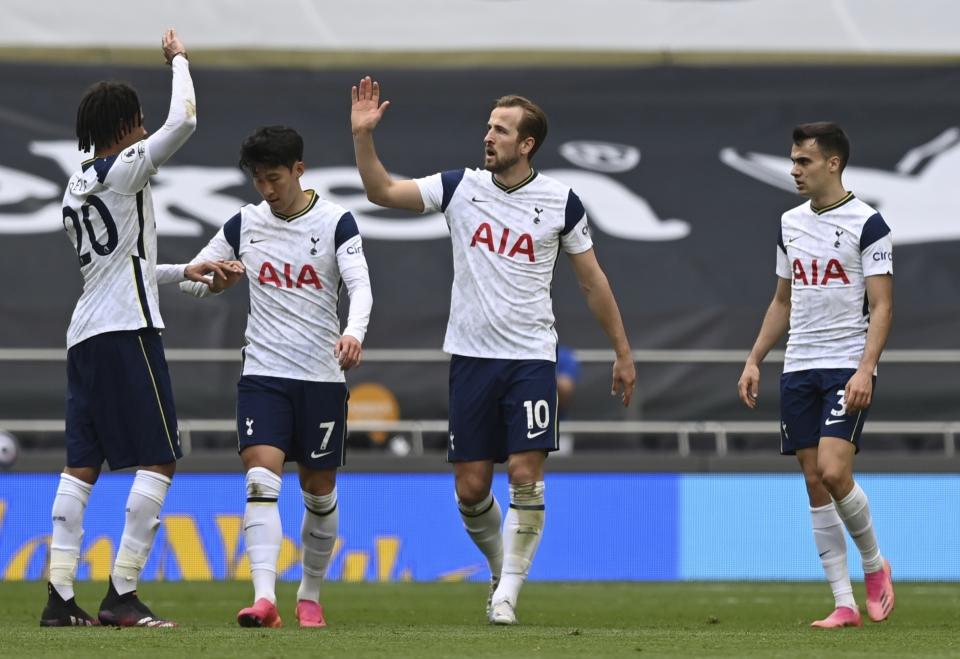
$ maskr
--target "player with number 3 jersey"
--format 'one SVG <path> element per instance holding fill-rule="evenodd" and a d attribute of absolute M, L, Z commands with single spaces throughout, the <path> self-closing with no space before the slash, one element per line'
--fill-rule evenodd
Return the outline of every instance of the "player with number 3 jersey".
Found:
<path fill-rule="evenodd" d="M 782 215 L 777 251 L 777 288 L 738 384 L 739 397 L 751 410 L 757 406 L 760 362 L 789 328 L 789 336 L 780 386 L 781 454 L 797 456 L 807 487 L 814 537 L 825 574 L 834 593 L 835 609 L 825 618 L 811 623 L 816 628 L 834 628 L 863 625 L 847 569 L 846 529 L 858 547 L 864 565 L 868 616 L 877 623 L 887 618 L 895 606 L 890 566 L 880 553 L 866 494 L 853 479 L 853 463 L 875 388 L 877 365 L 891 326 L 893 257 L 891 233 L 881 214 L 846 190 L 840 178 L 849 157 L 849 139 L 835 123 L 821 122 L 797 126 L 793 131 L 792 171 L 798 192 L 810 200 Z"/>

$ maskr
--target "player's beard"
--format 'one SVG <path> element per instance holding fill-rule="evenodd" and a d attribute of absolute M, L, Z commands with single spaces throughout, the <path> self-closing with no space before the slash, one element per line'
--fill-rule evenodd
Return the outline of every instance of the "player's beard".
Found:
<path fill-rule="evenodd" d="M 485 169 L 494 174 L 501 173 L 512 167 L 518 162 L 520 157 L 517 153 L 512 156 L 506 157 L 502 157 L 498 155 L 494 156 L 493 162 L 489 165 L 485 165 Z"/>

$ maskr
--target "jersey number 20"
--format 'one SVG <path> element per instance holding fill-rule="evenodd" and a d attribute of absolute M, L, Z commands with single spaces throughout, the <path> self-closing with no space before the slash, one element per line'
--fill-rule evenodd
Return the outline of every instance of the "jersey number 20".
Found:
<path fill-rule="evenodd" d="M 95 253 L 102 256 L 112 253 L 116 249 L 118 242 L 118 232 L 116 224 L 112 216 L 103 201 L 91 194 L 80 208 L 82 218 L 70 207 L 63 207 L 63 220 L 65 228 L 68 219 L 72 222 L 77 242 L 76 248 L 80 265 L 82 267 L 90 263 L 92 258 L 89 252 L 83 252 L 83 228 L 85 228 L 92 248 Z M 90 210 L 91 206 L 97 211 L 104 225 L 107 235 L 106 243 L 97 242 L 96 234 L 90 218 Z"/>

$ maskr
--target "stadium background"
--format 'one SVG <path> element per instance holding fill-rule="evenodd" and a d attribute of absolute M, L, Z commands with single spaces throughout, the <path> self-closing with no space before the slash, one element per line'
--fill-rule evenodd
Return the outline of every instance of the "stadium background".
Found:
<path fill-rule="evenodd" d="M 913 540 L 935 520 L 951 519 L 960 495 L 954 442 L 958 395 L 958 204 L 954 184 L 960 174 L 960 49 L 950 33 L 960 9 L 947 2 L 808 2 L 817 29 L 798 21 L 790 2 L 598 2 L 556 9 L 549 2 L 411 2 L 401 15 L 387 2 L 322 3 L 275 2 L 269 15 L 238 16 L 231 2 L 167 2 L 131 19 L 124 3 L 112 1 L 81 17 L 45 2 L 7 2 L 0 39 L 0 266 L 6 286 L 0 304 L 0 427 L 15 431 L 24 445 L 19 464 L 0 476 L 0 575 L 5 579 L 42 578 L 55 475 L 62 462 L 63 336 L 80 284 L 73 255 L 58 218 L 63 183 L 79 161 L 71 135 L 75 101 L 91 81 L 112 76 L 131 81 L 140 91 L 149 127 L 165 116 L 169 81 L 154 44 L 164 26 L 176 25 L 190 50 L 199 106 L 199 131 L 155 180 L 161 262 L 185 262 L 254 192 L 235 165 L 238 141 L 260 123 L 287 123 L 307 138 L 307 184 L 355 211 L 363 233 L 376 298 L 365 363 L 349 380 L 382 384 L 396 396 L 403 422 L 391 430 L 414 442 L 412 456 L 392 456 L 356 433 L 341 484 L 343 539 L 330 576 L 346 580 L 484 579 L 478 555 L 459 528 L 437 426 L 446 415 L 446 365 L 439 354 L 447 311 L 451 265 L 442 219 L 379 212 L 363 199 L 353 165 L 346 92 L 363 73 L 376 74 L 393 104 L 376 140 L 390 170 L 408 177 L 478 162 L 489 102 L 503 93 L 520 92 L 542 103 L 551 117 L 551 133 L 535 165 L 577 188 L 590 214 L 599 257 L 612 283 L 640 362 L 638 401 L 624 412 L 606 396 L 609 363 L 605 339 L 590 316 L 567 265 L 559 265 L 554 288 L 558 333 L 585 361 L 568 428 L 578 428 L 574 453 L 550 459 L 550 519 L 532 579 L 819 579 L 802 486 L 792 460 L 776 458 L 776 360 L 764 367 L 761 413 L 750 415 L 737 403 L 733 386 L 774 286 L 774 245 L 779 214 L 798 202 L 786 177 L 789 128 L 801 121 L 831 118 L 848 128 L 854 148 L 846 185 L 885 214 L 897 243 L 896 317 L 872 417 L 872 448 L 862 458 L 882 545 L 904 579 L 958 580 L 956 526 L 939 524 L 920 552 Z M 167 580 L 244 577 L 238 518 L 242 513 L 242 481 L 239 466 L 221 422 L 231 416 L 246 302 L 241 289 L 201 302 L 166 290 L 161 301 L 178 409 L 195 451 L 182 463 L 147 575 Z M 91 501 L 81 576 L 102 577 L 119 537 L 120 508 L 129 476 L 106 476 Z M 298 527 L 296 484 L 288 479 L 283 500 L 287 534 Z M 427 547 L 422 540 L 430 529 L 447 544 Z"/>

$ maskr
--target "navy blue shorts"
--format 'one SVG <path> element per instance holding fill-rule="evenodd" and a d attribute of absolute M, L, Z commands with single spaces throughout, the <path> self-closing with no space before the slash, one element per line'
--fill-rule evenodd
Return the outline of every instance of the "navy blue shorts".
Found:
<path fill-rule="evenodd" d="M 781 394 L 780 398 L 781 418 L 781 455 L 793 455 L 800 449 L 817 447 L 821 437 L 835 437 L 851 441 L 859 453 L 859 440 L 869 409 L 848 414 L 844 398 L 846 384 L 856 371 L 848 369 L 815 369 L 785 373 L 781 377 Z M 874 375 L 873 382 L 875 391 L 876 379 Z"/>
<path fill-rule="evenodd" d="M 517 360 L 477 358 L 454 355 L 450 363 L 450 393 L 448 462 L 487 460 L 504 463 L 510 454 L 533 450 L 553 451 L 557 449 L 557 403 L 556 366 L 554 362 L 543 360 Z"/>
<path fill-rule="evenodd" d="M 285 452 L 286 459 L 315 470 L 334 469 L 345 465 L 346 427 L 348 391 L 344 383 L 307 381 L 260 375 L 243 375 L 238 383 L 237 412 L 238 452 L 252 445 L 271 445 Z"/>
<path fill-rule="evenodd" d="M 160 335 L 154 328 L 135 331 L 110 332 L 94 336 L 70 348 L 67 357 L 66 433 L 67 467 L 100 467 L 105 459 L 112 470 L 130 467 L 166 464 L 182 457 L 170 378 Z"/>

